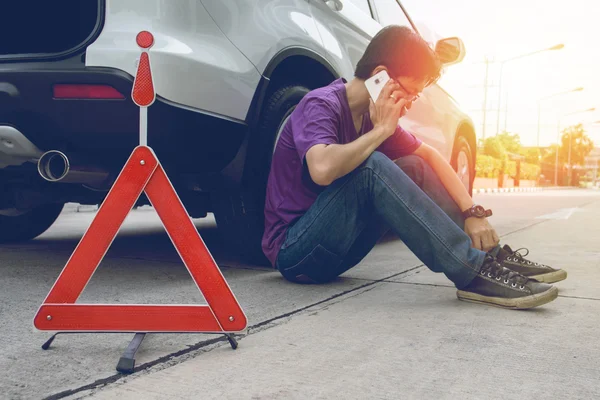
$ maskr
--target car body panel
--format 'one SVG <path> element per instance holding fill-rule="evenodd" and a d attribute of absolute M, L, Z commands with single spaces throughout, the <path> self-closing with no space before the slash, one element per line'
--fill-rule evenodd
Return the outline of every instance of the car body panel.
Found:
<path fill-rule="evenodd" d="M 335 11 L 327 4 L 320 0 L 311 0 L 312 11 L 323 40 L 323 47 L 321 51 L 333 56 L 333 63 L 338 66 L 346 79 L 351 80 L 355 67 L 373 36 L 383 27 L 378 21 L 378 10 L 375 3 L 371 2 L 374 17 L 370 16 L 350 1 L 344 1 L 341 11 Z M 459 120 L 453 120 L 452 115 L 443 106 L 447 105 L 445 93 L 434 85 L 425 90 L 420 99 L 414 103 L 411 109 L 399 122 L 402 127 L 439 150 L 444 157 L 449 160 L 451 156 L 454 137 Z M 408 17 L 405 22 L 409 24 Z"/>
<path fill-rule="evenodd" d="M 224 36 L 199 0 L 106 0 L 106 15 L 104 27 L 96 41 L 89 46 L 86 53 L 86 66 L 117 68 L 135 76 L 140 50 L 135 41 L 136 34 L 143 30 L 150 30 L 155 39 L 150 58 L 156 92 L 167 100 L 196 109 L 218 114 L 242 121 L 246 116 L 261 76 L 252 63 Z"/>
<path fill-rule="evenodd" d="M 233 159 L 241 154 L 242 143 L 248 140 L 249 114 L 260 110 L 259 93 L 269 82 L 269 73 L 288 52 L 316 59 L 336 75 L 351 80 L 357 63 L 372 38 L 383 26 L 377 21 L 377 9 L 371 0 L 372 17 L 348 0 L 343 0 L 343 8 L 337 11 L 321 0 L 106 0 L 103 30 L 86 51 L 83 65 L 81 54 L 68 60 L 37 65 L 33 63 L 24 68 L 18 64 L 0 64 L 0 82 L 13 80 L 19 84 L 26 98 L 4 96 L 0 87 L 0 103 L 21 108 L 39 118 L 39 126 L 30 126 L 34 120 L 24 113 L 23 121 L 0 118 L 0 125 L 11 124 L 40 149 L 68 148 L 87 153 L 119 150 L 123 154 L 136 143 L 137 111 L 130 98 L 130 87 L 141 51 L 135 42 L 136 33 L 143 30 L 151 30 L 156 40 L 150 52 L 154 82 L 159 101 L 149 111 L 149 136 L 150 142 L 173 167 L 190 173 L 211 172 L 211 187 L 216 187 Z M 454 139 L 460 125 L 472 123 L 440 86 L 432 85 L 399 123 L 406 129 L 436 148 L 449 160 L 452 154 Z M 108 101 L 54 102 L 49 87 L 58 80 L 64 83 L 104 83 L 113 85 L 127 96 L 122 104 Z M 168 158 L 169 151 L 178 151 L 186 156 Z M 240 160 L 235 166 L 237 178 L 243 173 Z M 109 111 L 119 117 L 105 118 Z"/>
<path fill-rule="evenodd" d="M 311 0 L 311 10 L 322 39 L 322 48 L 318 51 L 327 53 L 341 72 L 342 76 L 348 80 L 353 79 L 355 67 L 372 38 L 382 28 L 373 18 L 367 18 L 359 8 L 349 1 L 345 2 L 341 11 L 335 11 L 322 0 Z"/>
<path fill-rule="evenodd" d="M 252 62 L 260 73 L 264 73 L 271 60 L 284 49 L 291 47 L 305 48 L 314 50 L 321 40 L 320 36 L 310 12 L 307 0 L 201 0 L 207 10 L 226 37 Z"/>

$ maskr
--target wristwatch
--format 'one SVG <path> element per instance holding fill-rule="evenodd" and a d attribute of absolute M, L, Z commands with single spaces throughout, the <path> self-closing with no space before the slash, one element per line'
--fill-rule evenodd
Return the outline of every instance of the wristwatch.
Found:
<path fill-rule="evenodd" d="M 465 219 L 472 217 L 481 218 L 489 217 L 493 215 L 492 210 L 486 210 L 483 206 L 475 204 L 473 206 L 466 210 L 462 214 Z"/>

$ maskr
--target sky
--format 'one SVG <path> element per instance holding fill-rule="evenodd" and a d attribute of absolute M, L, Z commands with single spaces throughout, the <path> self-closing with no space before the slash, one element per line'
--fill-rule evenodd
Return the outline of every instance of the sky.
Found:
<path fill-rule="evenodd" d="M 505 63 L 502 81 L 502 110 L 500 116 L 500 131 L 504 129 L 505 122 L 508 131 L 520 134 L 522 145 L 535 146 L 537 141 L 538 99 L 550 95 L 581 87 L 585 90 L 554 97 L 541 102 L 540 146 L 556 143 L 559 123 L 562 128 L 581 122 L 597 147 L 600 147 L 600 123 L 594 123 L 600 120 L 600 3 L 595 0 L 544 1 L 530 0 L 401 0 L 412 19 L 424 24 L 443 37 L 459 36 L 465 44 L 467 55 L 462 63 L 447 67 L 440 83 L 459 103 L 461 107 L 474 121 L 478 136 L 482 138 L 485 70 L 485 58 L 500 61 L 564 43 L 563 50 L 541 52 L 534 55 Z M 498 101 L 499 62 L 489 64 L 486 137 L 496 134 Z M 578 112 L 596 107 L 594 112 Z M 508 113 L 504 112 L 508 105 Z"/>

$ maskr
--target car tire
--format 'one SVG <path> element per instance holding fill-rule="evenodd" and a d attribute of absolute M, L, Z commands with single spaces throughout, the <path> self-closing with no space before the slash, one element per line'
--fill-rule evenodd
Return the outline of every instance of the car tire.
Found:
<path fill-rule="evenodd" d="M 300 101 L 310 90 L 306 86 L 299 84 L 287 84 L 280 86 L 268 94 L 252 141 L 248 148 L 248 160 L 245 168 L 242 189 L 233 193 L 225 193 L 221 192 L 213 194 L 213 208 L 218 229 L 227 247 L 239 254 L 244 260 L 256 265 L 270 265 L 262 250 L 261 242 L 264 231 L 264 208 L 267 182 L 274 148 L 284 122 Z"/>
<path fill-rule="evenodd" d="M 64 206 L 62 203 L 57 204 L 53 203 L 39 206 L 23 214 L 15 216 L 10 216 L 0 215 L 0 243 L 6 243 L 26 241 L 33 239 L 46 231 L 56 220 L 62 211 Z"/>
<path fill-rule="evenodd" d="M 458 136 L 455 143 L 451 160 L 451 165 L 467 189 L 470 195 L 472 195 L 475 175 L 475 168 L 473 152 L 467 139 L 463 136 Z"/>

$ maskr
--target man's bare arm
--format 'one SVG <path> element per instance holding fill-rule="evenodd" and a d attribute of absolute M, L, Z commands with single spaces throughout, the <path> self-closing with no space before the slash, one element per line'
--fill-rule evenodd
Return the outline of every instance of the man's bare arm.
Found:
<path fill-rule="evenodd" d="M 371 155 L 388 136 L 379 126 L 350 143 L 341 145 L 337 144 L 326 145 L 320 144 L 314 146 L 306 153 L 306 160 L 312 180 L 317 184 L 323 186 L 327 186 L 337 179 L 349 173 L 355 169 Z"/>
<path fill-rule="evenodd" d="M 468 192 L 449 163 L 445 160 L 437 150 L 427 144 L 423 144 L 413 153 L 424 159 L 433 169 L 450 195 L 457 204 L 462 212 L 474 204 L 472 199 Z M 496 232 L 489 223 L 487 219 L 474 218 L 470 218 L 465 221 L 465 232 L 472 238 L 472 246 L 481 250 L 489 251 L 500 242 Z"/>
<path fill-rule="evenodd" d="M 447 191 L 457 204 L 461 210 L 465 210 L 469 208 L 474 204 L 471 197 L 456 173 L 451 166 L 441 155 L 437 150 L 424 143 L 413 153 L 424 159 L 432 168 L 437 174 Z"/>
<path fill-rule="evenodd" d="M 404 98 L 397 101 L 391 97 L 391 93 L 396 93 L 400 88 L 398 84 L 390 80 L 383 89 L 376 103 L 370 102 L 370 115 L 374 128 L 351 143 L 345 144 L 333 144 L 329 145 L 321 144 L 311 147 L 306 154 L 306 160 L 312 180 L 318 185 L 327 186 L 337 179 L 351 172 L 367 159 L 380 145 L 396 131 L 399 119 L 404 112 L 407 102 Z"/>

